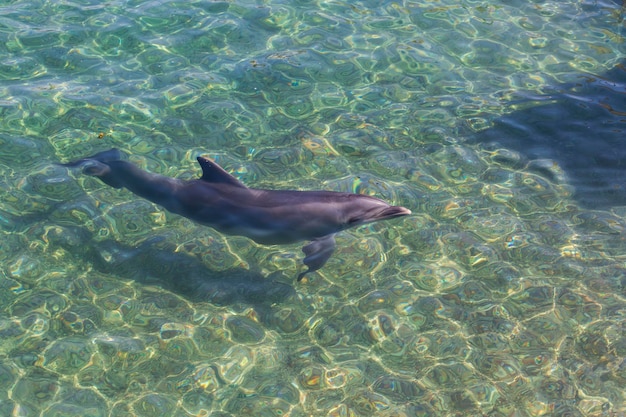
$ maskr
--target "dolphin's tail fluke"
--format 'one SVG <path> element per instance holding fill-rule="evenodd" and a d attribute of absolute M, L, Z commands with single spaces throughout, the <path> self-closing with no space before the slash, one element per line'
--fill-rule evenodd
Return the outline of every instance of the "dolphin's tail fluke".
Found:
<path fill-rule="evenodd" d="M 95 161 L 104 163 L 118 160 L 122 159 L 122 153 L 118 148 L 113 148 L 108 150 L 100 152 L 92 156 L 60 165 L 67 167 L 81 167 L 90 161 Z"/>
<path fill-rule="evenodd" d="M 106 151 L 100 152 L 92 156 L 60 165 L 70 168 L 80 168 L 84 174 L 91 176 L 95 176 L 99 178 L 108 185 L 117 188 L 122 188 L 124 185 L 118 176 L 112 174 L 110 165 L 108 164 L 111 162 L 122 160 L 122 153 L 118 148 L 113 148 Z"/>
<path fill-rule="evenodd" d="M 101 152 L 89 157 L 61 165 L 71 168 L 80 168 L 84 174 L 96 177 L 109 186 L 116 188 L 124 188 L 163 207 L 177 214 L 180 207 L 176 193 L 180 187 L 181 181 L 176 179 L 145 171 L 130 162 L 122 159 L 126 154 L 114 148 L 107 151 Z"/>

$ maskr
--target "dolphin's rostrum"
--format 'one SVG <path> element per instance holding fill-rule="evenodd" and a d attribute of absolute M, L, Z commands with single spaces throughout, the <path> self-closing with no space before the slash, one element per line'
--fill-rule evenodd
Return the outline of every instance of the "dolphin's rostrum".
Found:
<path fill-rule="evenodd" d="M 87 158 L 62 165 L 69 167 L 81 167 L 84 174 L 94 176 L 110 186 L 117 188 L 124 188 L 163 207 L 167 210 L 227 234 L 245 236 L 261 244 L 282 244 L 311 241 L 302 248 L 305 254 L 304 263 L 309 268 L 298 275 L 298 282 L 307 273 L 320 269 L 333 254 L 335 246 L 334 233 L 363 224 L 408 215 L 411 211 L 403 207 L 390 205 L 374 197 L 349 193 L 324 191 L 265 190 L 248 188 L 214 162 L 204 157 L 197 158 L 202 170 L 201 178 L 189 181 L 167 177 L 141 170 L 133 164 L 122 159 L 123 154 L 117 149 L 110 149 Z"/>

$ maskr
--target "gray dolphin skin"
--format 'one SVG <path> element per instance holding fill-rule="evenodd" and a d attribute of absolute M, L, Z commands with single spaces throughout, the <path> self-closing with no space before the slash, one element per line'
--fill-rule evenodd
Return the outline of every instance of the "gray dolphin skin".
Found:
<path fill-rule="evenodd" d="M 89 157 L 62 165 L 68 167 L 80 167 L 84 174 L 97 177 L 107 185 L 117 188 L 125 188 L 137 195 L 155 203 L 170 211 L 226 234 L 246 236 L 258 243 L 272 245 L 311 241 L 302 248 L 305 255 L 303 262 L 309 268 L 298 275 L 298 282 L 308 273 L 320 269 L 331 256 L 335 248 L 334 233 L 363 224 L 409 215 L 411 211 L 404 207 L 392 206 L 381 200 L 370 196 L 349 193 L 325 191 L 266 190 L 248 188 L 213 161 L 204 157 L 197 158 L 202 170 L 202 176 L 198 179 L 186 181 L 143 171 L 133 164 L 122 159 L 125 154 L 114 148 Z"/>

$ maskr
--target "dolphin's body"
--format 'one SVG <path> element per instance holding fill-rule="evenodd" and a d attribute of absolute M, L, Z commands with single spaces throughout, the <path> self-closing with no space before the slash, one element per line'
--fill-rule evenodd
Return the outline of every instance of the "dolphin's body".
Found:
<path fill-rule="evenodd" d="M 116 188 L 124 188 L 163 207 L 167 210 L 227 234 L 245 236 L 261 244 L 282 244 L 311 241 L 302 248 L 306 256 L 303 263 L 309 268 L 298 276 L 298 282 L 307 273 L 320 269 L 331 256 L 335 247 L 334 233 L 363 224 L 408 215 L 411 211 L 403 207 L 390 205 L 379 199 L 363 195 L 339 192 L 319 191 L 265 190 L 248 188 L 214 162 L 204 157 L 197 158 L 203 172 L 200 179 L 186 181 L 143 171 L 133 164 L 122 159 L 122 153 L 117 149 L 110 149 L 87 158 L 62 165 L 69 167 L 82 167 L 83 173 L 97 177 L 105 183 Z"/>

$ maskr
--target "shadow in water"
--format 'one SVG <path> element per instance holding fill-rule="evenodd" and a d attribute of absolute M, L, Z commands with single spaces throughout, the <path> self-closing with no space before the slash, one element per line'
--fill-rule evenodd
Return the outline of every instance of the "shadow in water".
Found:
<path fill-rule="evenodd" d="M 166 243 L 164 237 L 151 238 L 134 248 L 111 240 L 96 242 L 85 230 L 64 229 L 55 237 L 47 234 L 52 243 L 57 244 L 91 262 L 95 269 L 103 273 L 137 281 L 144 284 L 156 285 L 196 302 L 209 302 L 216 305 L 230 305 L 242 303 L 258 307 L 268 307 L 274 304 L 281 304 L 297 298 L 295 289 L 284 281 L 290 281 L 283 273 L 277 273 L 264 277 L 261 273 L 241 268 L 234 268 L 223 271 L 212 270 L 195 257 L 186 254 L 174 252 L 172 245 Z"/>
<path fill-rule="evenodd" d="M 533 97 L 518 105 L 528 107 L 495 120 L 493 127 L 474 135 L 469 141 L 515 150 L 530 160 L 547 159 L 554 161 L 564 170 L 568 181 L 574 188 L 574 196 L 582 207 L 599 209 L 626 204 L 626 62 L 600 77 L 581 74 L 580 82 L 574 85 L 562 85 L 550 96 Z M 546 167 L 538 163 L 536 167 Z M 549 175 L 548 169 L 542 173 Z"/>

